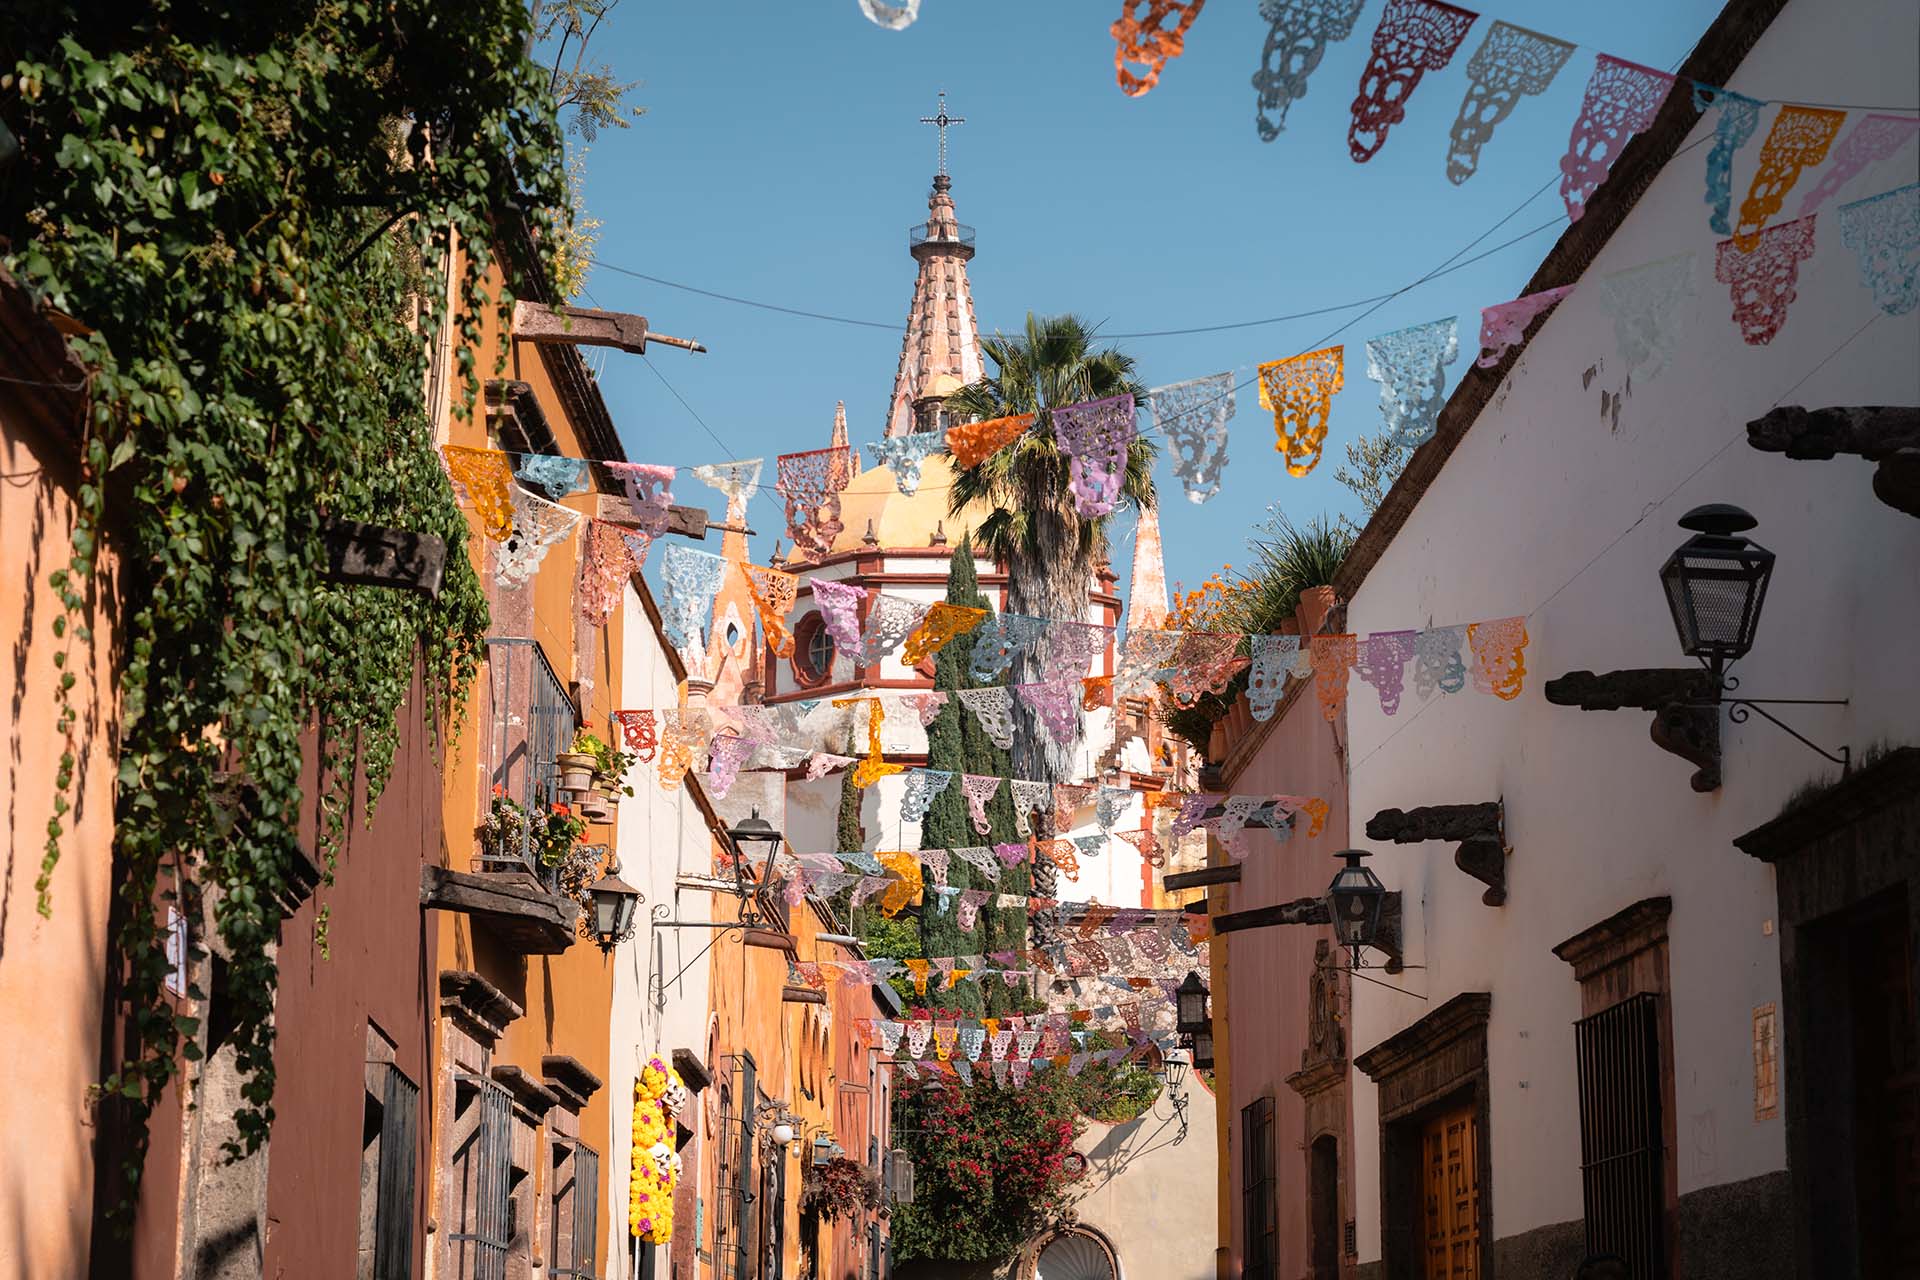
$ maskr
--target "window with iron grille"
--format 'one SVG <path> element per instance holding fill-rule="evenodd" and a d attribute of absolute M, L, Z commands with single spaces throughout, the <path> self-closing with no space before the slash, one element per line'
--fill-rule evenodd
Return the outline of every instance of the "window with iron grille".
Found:
<path fill-rule="evenodd" d="M 456 1250 L 456 1274 L 471 1280 L 506 1280 L 512 1225 L 509 1207 L 512 1187 L 511 1099 L 506 1089 L 489 1078 L 461 1072 L 456 1078 L 451 1197 L 455 1230 L 448 1235 Z"/>
<path fill-rule="evenodd" d="M 1255 1100 L 1242 1110 L 1243 1168 L 1243 1211 L 1244 1237 L 1243 1280 L 1274 1280 L 1277 1260 L 1277 1226 L 1275 1204 L 1274 1102 L 1270 1096 Z"/>
<path fill-rule="evenodd" d="M 1665 1175 L 1658 995 L 1643 992 L 1575 1023 L 1581 1128 L 1583 1188 L 1587 1249 L 1591 1253 L 1611 1252 L 1626 1260 L 1635 1280 L 1659 1280 L 1667 1275 L 1664 1234 Z"/>
<path fill-rule="evenodd" d="M 596 1243 L 598 1200 L 599 1156 L 595 1149 L 571 1139 L 554 1141 L 554 1176 L 551 1203 L 552 1266 L 549 1273 L 553 1280 L 596 1280 Z"/>
<path fill-rule="evenodd" d="M 370 1072 L 371 1082 L 366 1097 L 366 1130 L 369 1141 L 378 1145 L 373 1155 L 374 1175 L 371 1187 L 362 1186 L 363 1198 L 371 1190 L 371 1272 L 371 1280 L 413 1280 L 416 1167 L 419 1087 L 390 1063 L 372 1065 Z"/>
<path fill-rule="evenodd" d="M 571 748 L 576 726 L 575 708 L 565 686 L 555 673 L 537 640 L 519 637 L 490 637 L 487 642 L 491 711 L 487 763 L 490 785 L 530 814 L 542 814 L 559 798 L 557 757 Z M 481 852 L 480 863 L 486 870 L 526 870 L 540 876 L 544 873 L 526 838 L 515 848 Z"/>

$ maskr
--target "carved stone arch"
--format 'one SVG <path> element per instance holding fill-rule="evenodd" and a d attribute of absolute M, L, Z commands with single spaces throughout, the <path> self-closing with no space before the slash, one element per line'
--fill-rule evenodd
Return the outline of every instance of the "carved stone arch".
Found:
<path fill-rule="evenodd" d="M 1116 1249 L 1109 1238 L 1099 1230 L 1081 1223 L 1075 1223 L 1058 1228 L 1032 1242 L 1018 1274 L 1022 1280 L 1125 1280 Z"/>

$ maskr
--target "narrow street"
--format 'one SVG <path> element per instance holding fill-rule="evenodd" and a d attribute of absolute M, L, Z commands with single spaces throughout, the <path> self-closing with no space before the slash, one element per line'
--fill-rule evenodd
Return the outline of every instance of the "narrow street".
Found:
<path fill-rule="evenodd" d="M 1484 15 L 1440 0 L 869 0 L 669 6 L 644 0 L 18 2 L 0 11 L 0 622 L 10 726 L 0 907 L 0 1280 L 1920 1280 L 1920 331 L 1920 5 L 1913 0 L 1517 0 Z"/>

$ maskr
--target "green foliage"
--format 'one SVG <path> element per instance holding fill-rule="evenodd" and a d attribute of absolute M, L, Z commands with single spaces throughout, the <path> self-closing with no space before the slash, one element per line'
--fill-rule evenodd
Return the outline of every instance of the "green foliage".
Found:
<path fill-rule="evenodd" d="M 629 128 L 628 109 L 635 119 L 645 114 L 645 108 L 625 108 L 625 96 L 640 83 L 618 81 L 608 64 L 590 64 L 586 53 L 596 32 L 617 5 L 619 0 L 557 0 L 553 3 L 535 0 L 534 10 L 538 43 L 552 48 L 548 86 L 560 110 L 572 112 L 567 121 L 568 130 L 592 142 L 602 127 Z"/>
<path fill-rule="evenodd" d="M 111 608 L 120 662 L 115 857 L 119 878 L 115 964 L 127 1005 L 127 1060 L 103 1087 L 127 1100 L 140 1138 L 125 1155 L 128 1181 L 140 1177 L 146 1116 L 191 1045 L 163 994 L 165 905 L 198 922 L 209 908 L 228 963 L 221 1015 L 244 1078 L 236 1151 L 258 1148 L 272 1125 L 275 944 L 307 801 L 320 808 L 319 844 L 330 866 L 341 841 L 357 751 L 376 799 L 398 742 L 395 718 L 419 669 L 436 715 L 472 683 L 488 621 L 484 596 L 464 554 L 466 528 L 436 456 L 425 400 L 425 326 L 457 325 L 467 406 L 478 392 L 473 353 L 485 297 L 492 216 L 526 217 L 542 238 L 565 194 L 546 75 L 527 58 L 528 12 L 515 0 L 159 5 L 142 9 L 24 0 L 0 8 L 0 48 L 11 52 L 0 113 L 22 148 L 0 198 L 6 269 L 92 329 L 69 343 L 92 372 L 71 563 L 52 577 L 65 605 L 64 635 L 88 644 L 94 617 Z M 402 526 L 447 540 L 447 583 L 439 599 L 323 582 L 322 514 Z M 302 764 L 313 726 L 320 725 L 321 794 L 302 795 Z M 450 236 L 466 250 L 452 314 L 443 314 Z M 74 711 L 59 721 L 62 791 L 72 783 Z M 54 825 L 39 886 L 43 911 L 62 831 Z M 104 542 L 118 564 L 111 582 L 98 573 Z"/>
<path fill-rule="evenodd" d="M 626 775 L 638 761 L 638 754 L 606 741 L 590 731 L 582 729 L 577 732 L 571 748 L 575 752 L 592 755 L 595 760 L 596 783 L 630 797 L 635 794 L 633 787 L 625 782 Z"/>
<path fill-rule="evenodd" d="M 915 1202 L 896 1209 L 890 1226 L 896 1257 L 1001 1263 L 1062 1215 L 1072 1201 L 1072 1183 L 1065 1161 L 1088 1116 L 1109 1123 L 1127 1123 L 1142 1114 L 1158 1096 L 1161 1082 L 1150 1072 L 1134 1064 L 1111 1067 L 1100 1063 L 1074 1076 L 1058 1065 L 1031 1075 L 1024 1087 L 999 1087 L 981 1070 L 972 1086 L 925 1088 L 902 1095 L 896 1128 L 915 1162 Z M 1086 1036 L 1087 1049 L 1122 1044 L 1120 1037 L 1095 1033 Z"/>
<path fill-rule="evenodd" d="M 1414 451 L 1392 432 L 1384 429 L 1376 436 L 1362 435 L 1347 443 L 1345 449 L 1347 462 L 1336 468 L 1335 479 L 1355 494 L 1360 500 L 1365 517 L 1370 519 Z M 1363 524 L 1342 513 L 1338 518 L 1339 525 L 1350 541 L 1358 535 Z"/>
<path fill-rule="evenodd" d="M 1050 408 L 1125 393 L 1143 401 L 1146 388 L 1135 378 L 1132 358 L 1112 348 L 1093 349 L 1093 329 L 1074 315 L 1040 318 L 1029 313 L 1024 334 L 1013 338 L 999 333 L 981 343 L 996 372 L 953 393 L 946 405 L 959 419 L 978 420 L 1026 412 L 1040 415 L 1034 429 L 973 467 L 959 468 L 948 501 L 956 516 L 977 500 L 993 508 L 977 532 L 986 551 L 1011 565 L 1012 603 L 1016 611 L 1058 617 L 1039 608 L 1042 586 L 1056 586 L 1083 595 L 1095 555 L 1104 543 L 1105 518 L 1083 519 L 1076 513 L 1068 483 L 1068 458 L 1057 448 L 1051 428 Z M 1149 439 L 1139 436 L 1131 446 L 1122 486 L 1125 501 L 1149 507 L 1156 501 L 1151 473 L 1157 450 Z"/>
<path fill-rule="evenodd" d="M 979 775 L 1011 776 L 1009 753 L 994 746 L 975 716 L 951 696 L 929 728 L 929 767 Z M 1021 948 L 1026 944 L 1026 910 L 982 907 L 973 930 L 959 930 L 956 911 L 922 912 L 921 933 L 925 956 L 978 954 Z M 1011 797 L 1004 786 L 987 806 L 990 833 L 984 836 L 974 828 L 958 778 L 935 799 L 922 826 L 921 848 L 949 848 L 1010 842 L 1017 839 Z M 974 1018 L 1019 1010 L 1017 995 L 997 980 L 963 983 L 940 999 Z M 991 601 L 979 590 L 971 537 L 963 535 L 952 552 L 945 598 L 948 603 L 991 610 Z M 955 637 L 936 655 L 934 689 L 950 693 L 979 686 L 968 674 L 976 632 Z M 1027 864 L 1003 870 L 996 886 L 962 860 L 951 859 L 948 883 L 954 887 L 1026 896 L 1031 885 Z"/>
<path fill-rule="evenodd" d="M 889 1228 L 896 1258 L 1002 1263 L 1059 1217 L 1069 1204 L 1070 1181 L 1064 1164 L 1082 1124 L 1081 1083 L 1063 1071 L 1051 1070 L 1031 1075 L 1025 1087 L 1000 1088 L 985 1078 L 968 1087 L 924 1088 L 902 1096 L 895 1125 L 916 1162 L 914 1203 L 896 1209 Z"/>
<path fill-rule="evenodd" d="M 1223 592 L 1220 612 L 1211 625 L 1217 630 L 1263 634 L 1280 632 L 1282 622 L 1293 617 L 1302 593 L 1312 587 L 1330 585 L 1355 540 L 1356 532 L 1321 515 L 1300 526 L 1276 506 L 1249 545 L 1258 562 L 1252 572 Z M 1163 692 L 1160 713 L 1166 726 L 1204 754 L 1211 729 L 1246 687 L 1247 675 L 1236 676 L 1222 695 L 1203 693 L 1191 706 L 1179 707 Z"/>

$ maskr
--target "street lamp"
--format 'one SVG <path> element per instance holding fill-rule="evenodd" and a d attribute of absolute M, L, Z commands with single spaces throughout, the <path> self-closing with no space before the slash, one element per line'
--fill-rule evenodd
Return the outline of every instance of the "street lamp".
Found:
<path fill-rule="evenodd" d="M 1165 1081 L 1170 1093 L 1177 1098 L 1183 1094 L 1183 1083 L 1192 1063 L 1193 1055 L 1190 1050 L 1183 1048 L 1174 1048 L 1166 1051 L 1162 1059 Z"/>
<path fill-rule="evenodd" d="M 1211 1070 L 1214 1066 L 1214 1051 L 1213 1034 L 1210 1028 L 1196 1031 L 1191 1036 L 1192 1068 L 1199 1070 Z"/>
<path fill-rule="evenodd" d="M 739 868 L 751 860 L 748 845 L 764 843 L 767 847 L 765 870 L 759 880 L 764 884 L 772 862 L 783 842 L 783 834 L 759 814 L 757 806 L 751 809 L 750 817 L 729 828 L 726 833 L 736 855 L 736 880 L 740 879 Z"/>
<path fill-rule="evenodd" d="M 1208 1008 L 1208 989 L 1195 971 L 1190 970 L 1185 979 L 1176 991 L 1177 1010 L 1176 1029 L 1183 1034 L 1193 1034 L 1203 1030 L 1210 1030 L 1211 1024 Z"/>
<path fill-rule="evenodd" d="M 1672 553 L 1659 572 L 1683 651 L 1707 665 L 1717 680 L 1725 667 L 1750 651 L 1776 556 L 1740 534 L 1757 526 L 1756 518 L 1742 509 L 1728 504 L 1707 504 L 1691 510 L 1678 521 L 1680 527 L 1695 534 Z"/>
<path fill-rule="evenodd" d="M 1367 868 L 1361 865 L 1361 860 L 1369 855 L 1366 850 L 1348 849 L 1334 855 L 1345 860 L 1345 864 L 1336 874 L 1328 889 L 1328 898 L 1332 923 L 1339 943 L 1351 951 L 1353 969 L 1361 968 L 1360 952 L 1376 940 L 1385 890 L 1382 882 Z"/>
<path fill-rule="evenodd" d="M 622 880 L 611 869 L 589 888 L 593 921 L 593 935 L 603 952 L 609 952 L 614 946 L 631 939 L 635 933 L 635 914 L 641 895 L 639 891 Z"/>

